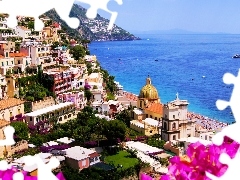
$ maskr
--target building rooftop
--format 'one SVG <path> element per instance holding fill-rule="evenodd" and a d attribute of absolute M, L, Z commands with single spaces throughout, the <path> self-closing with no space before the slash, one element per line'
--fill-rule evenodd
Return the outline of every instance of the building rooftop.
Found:
<path fill-rule="evenodd" d="M 0 100 L 0 111 L 2 109 L 6 109 L 11 107 L 19 105 L 24 103 L 25 102 L 21 100 L 16 98 L 7 98 L 9 99 Z"/>
<path fill-rule="evenodd" d="M 146 110 L 157 114 L 161 114 L 162 116 L 163 112 L 163 105 L 159 103 L 153 103 L 149 105 L 146 109 Z"/>
<path fill-rule="evenodd" d="M 151 153 L 163 151 L 163 149 L 161 149 L 147 145 L 147 144 L 139 142 L 129 141 L 130 142 L 126 142 L 126 146 L 130 148 L 132 148 L 138 151 L 142 152 L 146 154 Z"/>
<path fill-rule="evenodd" d="M 140 122 L 137 120 L 134 120 L 130 121 L 130 123 L 141 128 L 144 128 L 144 124 Z"/>
<path fill-rule="evenodd" d="M 0 127 L 4 127 L 10 124 L 10 122 L 5 120 L 0 120 Z"/>
<path fill-rule="evenodd" d="M 64 150 L 62 151 L 66 152 L 66 155 L 65 156 L 72 159 L 77 160 L 82 160 L 88 158 L 90 154 L 92 154 L 96 152 L 96 151 L 85 148 L 79 146 L 75 146 Z"/>
<path fill-rule="evenodd" d="M 48 107 L 41 109 L 25 114 L 27 116 L 35 117 L 40 115 L 45 114 L 49 112 L 55 111 L 56 110 L 70 105 L 74 105 L 74 103 L 72 102 L 64 102 L 66 103 L 62 103 L 58 104 Z"/>
<path fill-rule="evenodd" d="M 56 141 L 61 143 L 68 144 L 69 144 L 75 141 L 74 139 L 66 137 L 62 137 L 64 138 L 57 139 Z"/>
<path fill-rule="evenodd" d="M 145 118 L 147 119 L 143 120 L 144 122 L 152 126 L 159 126 L 159 121 L 151 118 Z"/>
<path fill-rule="evenodd" d="M 207 140 L 204 140 L 200 138 L 194 137 L 190 137 L 186 138 L 183 138 L 176 140 L 180 142 L 182 141 L 190 143 L 195 143 L 199 141 L 201 143 L 206 146 L 207 145 L 212 144 L 212 142 Z"/>
<path fill-rule="evenodd" d="M 99 74 L 100 73 L 91 73 L 89 76 L 90 79 L 98 78 Z"/>
<path fill-rule="evenodd" d="M 135 110 L 133 110 L 135 114 L 140 115 L 145 113 L 141 110 L 136 108 L 133 109 Z"/>

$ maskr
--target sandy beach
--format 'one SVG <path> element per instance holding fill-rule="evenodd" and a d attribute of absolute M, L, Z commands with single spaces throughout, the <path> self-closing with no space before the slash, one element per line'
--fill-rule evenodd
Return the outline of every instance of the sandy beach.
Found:
<path fill-rule="evenodd" d="M 187 116 L 189 120 L 194 119 L 196 120 L 196 124 L 201 126 L 201 127 L 210 131 L 213 130 L 222 129 L 222 128 L 227 126 L 229 124 L 221 122 L 210 118 L 202 115 L 196 114 L 192 112 L 188 112 Z"/>

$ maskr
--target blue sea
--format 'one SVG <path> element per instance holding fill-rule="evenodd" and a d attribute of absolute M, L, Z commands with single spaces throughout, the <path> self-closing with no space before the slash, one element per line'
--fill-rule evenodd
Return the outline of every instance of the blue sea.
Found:
<path fill-rule="evenodd" d="M 139 94 L 140 89 L 145 85 L 147 76 L 150 75 L 153 84 L 158 90 L 161 102 L 166 103 L 175 99 L 177 91 L 179 94 L 179 98 L 185 100 L 189 101 L 189 111 L 201 114 L 228 123 L 234 122 L 230 107 L 222 111 L 217 109 L 215 104 L 217 99 L 229 100 L 232 92 L 233 86 L 224 84 L 222 78 L 225 72 L 230 72 L 236 76 L 240 67 L 240 59 L 232 59 L 232 56 L 240 52 L 240 35 L 210 34 L 212 35 L 194 35 L 138 35 L 143 39 L 136 41 L 123 41 L 101 42 L 93 42 L 88 46 L 92 54 L 97 55 L 98 60 L 103 68 L 107 70 L 111 75 L 115 76 L 116 81 L 119 81 L 126 91 L 129 91 L 135 94 Z"/>

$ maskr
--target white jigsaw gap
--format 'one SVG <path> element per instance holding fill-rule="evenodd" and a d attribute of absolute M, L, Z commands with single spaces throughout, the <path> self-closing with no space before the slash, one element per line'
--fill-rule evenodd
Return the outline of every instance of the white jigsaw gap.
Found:
<path fill-rule="evenodd" d="M 212 180 L 239 180 L 240 174 L 239 168 L 240 156 L 239 150 L 238 150 L 234 159 L 231 159 L 228 155 L 224 153 L 220 155 L 220 157 L 219 161 L 223 164 L 229 165 L 227 170 L 221 177 L 217 177 L 208 172 L 206 172 L 206 176 Z"/>
<path fill-rule="evenodd" d="M 86 15 L 89 19 L 93 19 L 96 18 L 97 14 L 97 11 L 100 9 L 105 11 L 111 14 L 111 16 L 109 24 L 107 30 L 111 30 L 113 27 L 114 23 L 116 20 L 118 13 L 116 12 L 110 11 L 107 6 L 109 1 L 111 0 L 77 0 L 77 1 L 82 3 L 89 4 L 90 6 L 90 7 L 87 11 Z M 120 5 L 124 4 L 122 0 L 114 0 Z"/>
<path fill-rule="evenodd" d="M 25 165 L 27 166 L 31 166 L 35 164 L 37 165 L 38 169 L 38 180 L 44 180 L 48 179 L 49 180 L 58 180 L 58 178 L 52 173 L 52 169 L 57 168 L 60 164 L 59 160 L 55 157 L 52 157 L 47 164 L 44 163 L 39 155 L 34 155 L 36 156 L 26 156 L 24 159 Z"/>
<path fill-rule="evenodd" d="M 5 139 L 1 140 L 0 141 L 0 146 L 7 146 L 14 145 L 15 143 L 14 138 L 14 134 L 15 130 L 12 126 L 8 126 L 3 130 L 5 137 Z"/>
<path fill-rule="evenodd" d="M 74 3 L 74 0 L 70 0 L 66 1 L 62 0 L 41 0 L 37 1 L 27 0 L 1 0 L 0 3 L 0 12 L 3 13 L 9 14 L 9 18 L 7 20 L 7 25 L 11 28 L 15 28 L 17 25 L 17 21 L 16 17 L 19 16 L 24 16 L 33 17 L 35 20 L 35 28 L 34 26 L 35 31 L 39 31 L 43 29 L 44 25 L 44 24 L 39 18 L 39 16 L 52 9 L 55 9 L 58 14 L 62 20 L 63 20 L 72 28 L 77 28 L 79 25 L 79 21 L 77 18 L 69 17 L 70 12 Z"/>

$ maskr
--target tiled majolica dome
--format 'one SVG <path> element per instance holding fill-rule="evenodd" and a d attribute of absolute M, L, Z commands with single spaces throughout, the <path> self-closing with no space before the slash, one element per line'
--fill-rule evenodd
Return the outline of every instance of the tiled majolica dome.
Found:
<path fill-rule="evenodd" d="M 140 91 L 139 97 L 137 98 L 145 98 L 150 100 L 153 99 L 159 99 L 158 92 L 156 88 L 151 84 L 151 80 L 149 76 L 148 77 L 146 80 L 146 85 L 144 86 L 143 87 Z"/>

